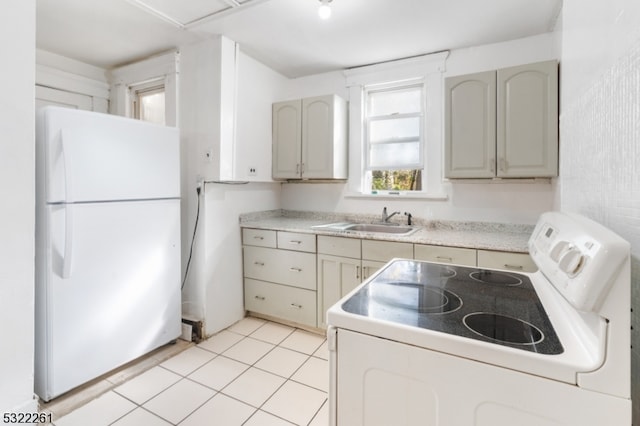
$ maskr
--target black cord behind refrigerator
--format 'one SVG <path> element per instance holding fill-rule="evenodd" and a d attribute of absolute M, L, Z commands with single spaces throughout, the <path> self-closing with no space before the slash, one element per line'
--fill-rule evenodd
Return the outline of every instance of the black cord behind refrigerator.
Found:
<path fill-rule="evenodd" d="M 196 189 L 197 195 L 197 208 L 196 217 L 189 254 L 184 276 L 181 287 L 181 289 L 185 289 L 184 288 L 189 271 L 192 258 L 194 245 L 198 226 L 200 211 L 200 198 L 201 188 L 199 185 Z M 203 186 L 207 182 L 203 182 Z"/>

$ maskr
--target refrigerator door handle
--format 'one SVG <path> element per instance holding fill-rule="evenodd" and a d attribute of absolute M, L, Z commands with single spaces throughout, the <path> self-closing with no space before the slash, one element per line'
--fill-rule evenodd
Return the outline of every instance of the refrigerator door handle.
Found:
<path fill-rule="evenodd" d="M 72 189 L 72 183 L 73 179 L 71 178 L 70 174 L 72 170 L 72 158 L 70 146 L 69 147 L 70 142 L 69 131 L 65 131 L 61 130 L 60 136 L 61 142 L 61 148 L 64 165 L 64 178 L 65 198 L 65 202 L 69 203 L 73 202 Z"/>
<path fill-rule="evenodd" d="M 62 266 L 62 272 L 61 277 L 64 279 L 68 279 L 71 275 L 72 258 L 73 250 L 73 205 L 69 204 L 65 204 L 65 233 L 64 252 Z"/>

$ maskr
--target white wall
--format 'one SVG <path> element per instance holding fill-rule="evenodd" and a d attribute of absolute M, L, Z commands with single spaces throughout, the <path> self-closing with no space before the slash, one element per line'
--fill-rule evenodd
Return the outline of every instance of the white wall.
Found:
<path fill-rule="evenodd" d="M 5 6 L 0 21 L 0 53 L 3 58 L 10 58 L 10 66 L 3 66 L 0 72 L 0 91 L 2 95 L 0 102 L 0 186 L 0 193 L 5 201 L 0 216 L 0 337 L 0 413 L 24 411 L 33 412 L 38 408 L 33 394 L 34 309 L 34 246 L 35 200 L 34 146 L 35 130 L 34 114 L 35 50 L 35 0 L 19 0 Z"/>
<path fill-rule="evenodd" d="M 286 209 L 332 211 L 354 213 L 379 213 L 385 205 L 390 209 L 411 212 L 414 216 L 430 219 L 488 221 L 534 224 L 542 212 L 553 209 L 556 188 L 554 182 L 535 183 L 447 183 L 443 185 L 450 198 L 445 201 L 379 198 L 361 198 L 349 197 L 349 190 L 345 184 L 283 184 L 282 207 Z M 444 76 L 449 76 L 559 58 L 557 34 L 551 33 L 507 42 L 451 51 L 446 63 L 447 70 Z M 291 98 L 330 93 L 337 93 L 348 98 L 344 79 L 339 72 L 294 79 L 287 94 Z M 350 143 L 359 143 L 351 139 Z M 440 139 L 443 133 L 439 131 Z"/>
<path fill-rule="evenodd" d="M 613 0 L 606 2 L 595 0 L 565 0 L 562 15 L 563 38 L 562 45 L 560 130 L 561 146 L 560 204 L 562 209 L 581 213 L 609 227 L 629 241 L 632 246 L 632 398 L 634 402 L 634 424 L 640 423 L 640 338 L 637 331 L 640 327 L 640 246 L 640 80 L 640 3 L 636 0 Z"/>

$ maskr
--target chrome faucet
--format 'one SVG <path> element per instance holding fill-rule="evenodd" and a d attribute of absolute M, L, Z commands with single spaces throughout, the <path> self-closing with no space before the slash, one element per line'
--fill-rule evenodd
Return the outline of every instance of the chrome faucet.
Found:
<path fill-rule="evenodd" d="M 381 221 L 384 223 L 389 223 L 389 219 L 395 215 L 398 214 L 402 213 L 398 211 L 396 211 L 389 215 L 387 213 L 387 207 L 384 207 L 382 212 Z"/>

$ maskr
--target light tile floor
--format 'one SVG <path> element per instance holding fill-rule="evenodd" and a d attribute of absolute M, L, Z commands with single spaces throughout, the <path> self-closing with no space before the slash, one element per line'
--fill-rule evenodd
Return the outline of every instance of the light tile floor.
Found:
<path fill-rule="evenodd" d="M 328 424 L 328 353 L 324 336 L 287 326 L 252 317 L 248 317 L 201 343 L 191 347 L 118 386 L 90 402 L 54 421 L 55 426 L 91 425 L 96 426 L 158 426 L 177 425 L 266 426 L 295 425 L 324 426 Z"/>

